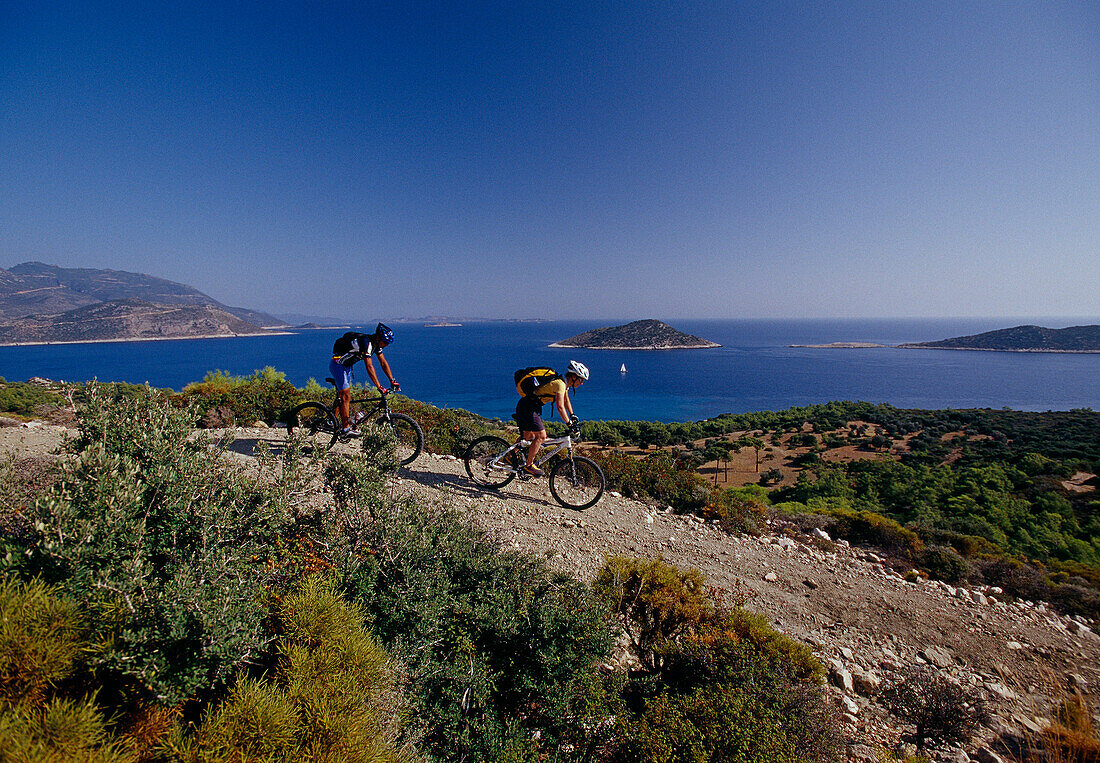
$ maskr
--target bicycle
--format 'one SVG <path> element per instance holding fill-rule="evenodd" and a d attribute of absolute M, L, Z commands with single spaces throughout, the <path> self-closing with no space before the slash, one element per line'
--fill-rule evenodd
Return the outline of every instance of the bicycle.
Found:
<path fill-rule="evenodd" d="M 601 498 L 606 486 L 606 479 L 600 467 L 591 459 L 573 454 L 572 434 L 562 437 L 546 439 L 536 458 L 536 466 L 541 467 L 566 450 L 566 454 L 549 468 L 549 486 L 551 494 L 563 507 L 581 510 L 591 507 Z M 531 441 L 521 439 L 511 445 L 503 438 L 489 435 L 475 439 L 468 447 L 464 455 L 465 470 L 470 478 L 477 484 L 490 489 L 500 489 L 517 477 L 523 482 L 533 478 L 525 472 L 526 450 Z"/>
<path fill-rule="evenodd" d="M 288 436 L 300 436 L 306 440 L 307 450 L 323 451 L 332 450 L 339 442 L 348 446 L 347 451 L 355 450 L 352 445 L 363 433 L 363 428 L 372 425 L 392 435 L 396 444 L 396 454 L 400 465 L 407 465 L 417 458 L 422 451 L 424 443 L 424 435 L 421 426 L 411 416 L 390 411 L 388 400 L 389 390 L 382 390 L 379 398 L 363 397 L 351 400 L 351 418 L 348 423 L 358 434 L 352 437 L 342 436 L 338 415 L 338 395 L 330 405 L 317 401 L 308 401 L 300 404 L 289 411 L 286 417 Z M 335 387 L 335 379 L 329 376 L 326 380 Z M 361 407 L 365 404 L 373 404 L 373 408 Z"/>

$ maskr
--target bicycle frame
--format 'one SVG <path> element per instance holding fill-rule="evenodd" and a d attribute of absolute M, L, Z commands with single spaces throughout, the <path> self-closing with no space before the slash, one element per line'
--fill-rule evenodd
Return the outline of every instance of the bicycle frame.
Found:
<path fill-rule="evenodd" d="M 381 413 L 382 417 L 388 420 L 390 416 L 390 411 L 388 401 L 388 396 L 391 392 L 383 389 L 377 398 L 373 396 L 356 398 L 349 401 L 349 407 L 356 405 L 363 406 L 364 402 L 373 404 L 373 408 L 361 407 L 361 419 L 370 417 L 376 413 Z M 328 408 L 336 422 L 340 423 L 339 404 L 339 396 L 338 391 Z M 335 387 L 335 382 L 331 379 L 327 380 Z"/>
<path fill-rule="evenodd" d="M 569 434 L 562 437 L 546 439 L 536 456 L 535 465 L 540 468 L 563 450 L 567 450 L 570 455 L 572 454 L 572 440 Z M 525 450 L 532 442 L 528 440 L 521 439 L 490 460 L 488 465 L 493 468 L 513 469 L 503 461 L 507 455 L 521 449 Z"/>

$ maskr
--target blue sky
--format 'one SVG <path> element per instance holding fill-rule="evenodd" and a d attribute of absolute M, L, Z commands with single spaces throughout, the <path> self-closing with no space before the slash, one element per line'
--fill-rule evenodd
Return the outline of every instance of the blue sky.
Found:
<path fill-rule="evenodd" d="M 1085 2 L 827 2 L 383 3 L 355 2 L 80 3 L 0 3 L 0 267 L 27 261 L 139 271 L 192 285 L 225 302 L 273 311 L 361 318 L 437 314 L 496 317 L 596 317 L 1100 316 L 1100 5 Z"/>

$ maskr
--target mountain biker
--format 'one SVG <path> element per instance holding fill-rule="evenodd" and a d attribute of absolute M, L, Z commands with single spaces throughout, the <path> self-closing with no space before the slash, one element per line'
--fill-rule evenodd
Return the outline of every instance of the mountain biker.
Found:
<path fill-rule="evenodd" d="M 330 372 L 335 381 L 338 392 L 338 411 L 342 428 L 340 436 L 354 436 L 359 434 L 350 427 L 351 368 L 357 361 L 362 360 L 372 383 L 381 391 L 386 392 L 380 383 L 372 361 L 372 354 L 376 354 L 383 371 L 391 383 L 391 391 L 400 391 L 400 384 L 395 380 L 390 367 L 382 353 L 383 349 L 392 344 L 394 336 L 392 330 L 382 323 L 378 323 L 374 333 L 370 335 L 356 332 L 347 332 L 335 341 L 330 366 Z"/>
<path fill-rule="evenodd" d="M 535 466 L 535 458 L 546 438 L 545 426 L 541 416 L 543 405 L 547 402 L 553 401 L 563 421 L 569 425 L 571 433 L 575 434 L 579 433 L 579 420 L 574 417 L 570 398 L 566 392 L 570 389 L 574 389 L 589 379 L 589 370 L 584 364 L 571 359 L 564 377 L 559 378 L 538 387 L 531 393 L 522 397 L 517 405 L 514 417 L 522 433 L 523 439 L 531 441 L 528 451 L 524 469 L 527 474 L 534 476 L 542 476 L 544 471 Z"/>

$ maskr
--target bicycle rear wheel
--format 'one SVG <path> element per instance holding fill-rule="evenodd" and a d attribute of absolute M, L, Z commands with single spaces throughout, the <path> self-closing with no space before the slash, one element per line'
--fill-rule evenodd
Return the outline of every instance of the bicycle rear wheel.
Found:
<path fill-rule="evenodd" d="M 477 484 L 488 488 L 495 489 L 505 486 L 515 478 L 515 473 L 507 470 L 505 466 L 491 467 L 489 462 L 509 448 L 509 443 L 500 437 L 492 436 L 484 436 L 473 441 L 468 447 L 464 455 L 464 463 L 467 474 Z"/>
<path fill-rule="evenodd" d="M 595 504 L 603 494 L 606 484 L 605 476 L 599 466 L 591 460 L 580 456 L 574 456 L 560 461 L 552 468 L 549 478 L 549 487 L 552 495 L 562 506 L 579 510 L 587 509 Z"/>
<path fill-rule="evenodd" d="M 288 437 L 296 436 L 303 439 L 303 447 L 306 452 L 322 452 L 331 448 L 337 438 L 338 429 L 335 417 L 327 407 L 317 402 L 306 402 L 297 406 L 286 415 Z"/>

